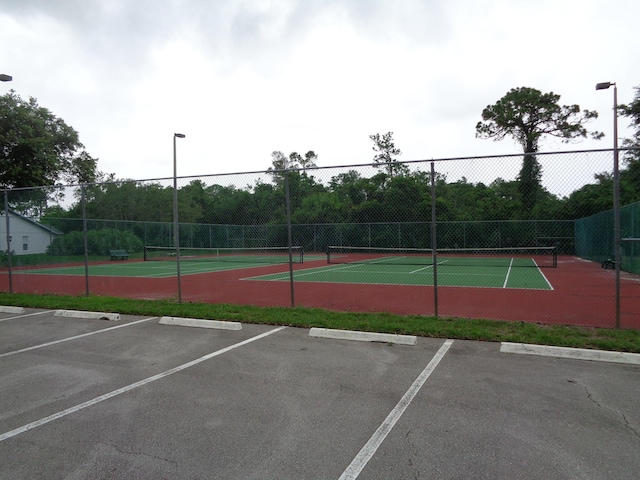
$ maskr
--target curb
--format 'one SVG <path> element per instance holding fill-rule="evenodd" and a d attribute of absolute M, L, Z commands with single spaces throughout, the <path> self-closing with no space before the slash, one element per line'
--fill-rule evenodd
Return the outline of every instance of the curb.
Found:
<path fill-rule="evenodd" d="M 120 315 L 117 313 L 89 312 L 85 311 L 63 310 L 58 310 L 54 312 L 54 316 L 59 316 L 64 317 L 75 318 L 96 319 L 105 320 L 116 321 L 120 320 Z"/>
<path fill-rule="evenodd" d="M 207 328 L 229 330 L 241 330 L 242 326 L 240 322 L 194 319 L 162 316 L 158 324 L 165 325 L 182 326 L 201 328 Z"/>
<path fill-rule="evenodd" d="M 379 342 L 413 346 L 417 344 L 417 337 L 415 336 L 402 335 L 367 332 L 341 330 L 320 328 L 315 327 L 310 329 L 309 334 L 310 337 L 346 340 L 370 342 Z"/>
<path fill-rule="evenodd" d="M 5 306 L 0 306 L 0 313 L 21 314 L 25 312 L 25 310 L 23 307 Z"/>
<path fill-rule="evenodd" d="M 640 354 L 587 349 L 547 346 L 517 343 L 502 342 L 500 349 L 501 353 L 523 354 L 583 360 L 609 362 L 636 365 L 640 365 Z"/>

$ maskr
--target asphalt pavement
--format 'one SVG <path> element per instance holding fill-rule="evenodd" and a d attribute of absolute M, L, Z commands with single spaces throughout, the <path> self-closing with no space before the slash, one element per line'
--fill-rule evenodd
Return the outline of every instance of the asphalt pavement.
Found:
<path fill-rule="evenodd" d="M 0 479 L 373 479 L 636 479 L 640 470 L 640 365 L 501 352 L 500 343 L 423 338 L 404 344 L 377 337 L 374 342 L 311 336 L 309 329 L 247 324 L 222 329 L 162 322 L 158 317 L 120 316 L 116 319 L 58 316 L 52 311 L 30 309 L 0 314 Z"/>

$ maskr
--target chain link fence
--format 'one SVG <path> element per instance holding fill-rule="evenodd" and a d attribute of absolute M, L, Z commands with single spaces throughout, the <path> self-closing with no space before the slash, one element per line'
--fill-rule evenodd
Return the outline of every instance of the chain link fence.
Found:
<path fill-rule="evenodd" d="M 611 261 L 614 257 L 615 242 L 611 234 L 614 227 L 614 214 L 612 209 L 594 215 L 576 220 L 576 253 L 583 258 L 602 263 Z M 621 266 L 622 270 L 640 275 L 640 201 L 629 205 L 622 206 L 620 210 L 621 228 Z"/>
<path fill-rule="evenodd" d="M 580 314 L 566 311 L 566 303 L 580 304 L 586 294 L 570 284 L 560 297 L 562 275 L 578 265 L 588 269 L 589 283 L 598 287 L 608 300 L 587 324 L 609 325 L 615 310 L 610 307 L 611 279 L 601 267 L 613 254 L 612 150 L 536 154 L 533 170 L 525 171 L 522 155 L 483 157 L 252 172 L 176 178 L 178 219 L 174 218 L 174 178 L 5 191 L 0 236 L 2 291 L 103 295 L 278 306 L 306 306 L 340 310 L 385 311 L 405 314 L 463 316 L 571 324 Z M 632 203 L 621 210 L 623 245 L 622 269 L 640 275 L 640 204 Z M 635 316 L 637 299 L 623 288 L 623 316 Z M 334 263 L 327 257 L 334 247 Z"/>

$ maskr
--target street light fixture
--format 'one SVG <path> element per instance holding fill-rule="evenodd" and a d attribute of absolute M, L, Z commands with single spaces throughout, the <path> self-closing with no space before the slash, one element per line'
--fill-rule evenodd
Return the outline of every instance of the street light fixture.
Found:
<path fill-rule="evenodd" d="M 176 149 L 176 138 L 185 138 L 185 135 L 180 133 L 174 133 L 173 138 L 173 181 L 174 185 L 173 198 L 173 208 L 174 230 L 174 243 L 176 251 L 177 280 L 178 284 L 178 300 L 180 304 L 182 301 L 181 281 L 180 266 L 180 259 L 179 236 L 178 208 L 177 195 L 177 172 Z"/>
<path fill-rule="evenodd" d="M 614 224 L 614 247 L 616 304 L 616 328 L 620 329 L 620 281 L 621 259 L 621 237 L 620 214 L 620 191 L 619 168 L 618 133 L 617 121 L 618 117 L 617 92 L 617 86 L 615 82 L 602 82 L 595 85 L 597 90 L 603 90 L 608 89 L 613 85 L 613 116 L 614 120 L 613 131 L 614 155 L 613 180 L 614 186 L 613 196 Z"/>
<path fill-rule="evenodd" d="M 12 81 L 12 76 L 4 74 L 0 74 L 0 81 L 7 82 Z"/>

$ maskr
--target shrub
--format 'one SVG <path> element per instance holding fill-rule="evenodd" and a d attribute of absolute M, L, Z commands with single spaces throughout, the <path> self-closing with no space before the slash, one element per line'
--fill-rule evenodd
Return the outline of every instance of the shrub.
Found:
<path fill-rule="evenodd" d="M 143 243 L 141 239 L 131 232 L 113 229 L 101 229 L 87 231 L 87 246 L 89 255 L 104 256 L 108 256 L 111 249 L 123 249 L 130 253 L 141 252 L 143 249 Z M 57 256 L 62 255 L 84 255 L 84 239 L 83 232 L 76 231 L 72 231 L 54 239 L 47 252 Z"/>

